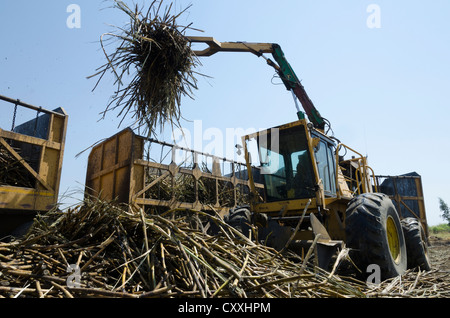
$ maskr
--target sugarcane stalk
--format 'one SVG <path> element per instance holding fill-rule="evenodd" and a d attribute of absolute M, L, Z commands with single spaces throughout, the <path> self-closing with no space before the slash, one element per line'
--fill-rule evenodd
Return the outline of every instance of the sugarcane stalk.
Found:
<path fill-rule="evenodd" d="M 62 291 L 67 298 L 74 298 L 72 294 L 63 286 L 58 284 L 53 281 L 49 282 L 54 286 Z"/>
<path fill-rule="evenodd" d="M 100 249 L 81 267 L 80 272 L 84 272 L 87 267 L 93 262 L 95 258 L 99 256 L 99 254 L 103 252 L 114 240 L 113 234 L 114 236 L 115 232 L 114 232 L 108 237 L 109 238 L 99 245 Z M 84 253 L 80 253 L 80 256 L 79 261 L 81 261 L 81 255 Z M 77 265 L 79 265 L 79 262 L 77 262 Z"/>

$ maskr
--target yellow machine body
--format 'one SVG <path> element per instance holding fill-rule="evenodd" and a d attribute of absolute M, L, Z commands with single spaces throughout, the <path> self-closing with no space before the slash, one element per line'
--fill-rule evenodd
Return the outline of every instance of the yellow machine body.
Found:
<path fill-rule="evenodd" d="M 375 175 L 373 169 L 368 165 L 367 158 L 351 148 L 326 135 L 320 130 L 313 127 L 306 119 L 296 121 L 242 137 L 249 174 L 250 184 L 256 182 L 264 184 L 264 192 L 251 186 L 252 194 L 251 211 L 258 213 L 263 213 L 285 225 L 294 226 L 304 213 L 303 219 L 308 220 L 310 214 L 319 215 L 321 222 L 332 239 L 345 241 L 345 214 L 348 204 L 352 198 L 363 193 L 370 193 L 379 192 L 380 188 L 379 181 L 380 177 Z M 418 218 L 426 229 L 426 220 L 420 176 L 415 176 L 414 181 L 418 193 L 414 196 L 403 196 L 399 193 L 391 194 L 392 200 L 400 204 L 403 198 L 417 202 L 420 210 L 414 212 L 414 217 Z M 304 179 L 308 174 L 310 178 L 309 193 L 296 196 L 292 178 Z M 305 231 L 298 231 L 296 239 L 301 240 L 305 239 L 310 240 L 314 238 L 314 233 L 309 226 L 311 222 L 305 221 Z M 302 156 L 303 161 L 309 168 L 297 171 L 296 163 L 301 161 L 294 156 Z M 255 176 L 250 166 L 254 164 L 255 155 L 258 159 L 259 176 Z M 346 159 L 343 154 L 351 156 Z M 285 145 L 292 145 L 292 149 Z M 250 148 L 258 150 L 252 152 Z"/>

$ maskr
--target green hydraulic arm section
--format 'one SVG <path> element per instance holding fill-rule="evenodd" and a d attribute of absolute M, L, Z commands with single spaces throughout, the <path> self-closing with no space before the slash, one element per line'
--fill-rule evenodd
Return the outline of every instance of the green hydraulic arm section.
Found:
<path fill-rule="evenodd" d="M 206 49 L 194 51 L 197 56 L 210 56 L 218 52 L 249 52 L 265 59 L 268 65 L 273 67 L 283 82 L 287 90 L 291 91 L 300 102 L 311 123 L 318 129 L 324 130 L 325 125 L 325 121 L 313 104 L 300 81 L 294 71 L 285 57 L 281 48 L 278 44 L 270 43 L 227 42 L 220 42 L 211 37 L 187 37 L 191 43 L 205 43 L 209 46 Z M 297 109 L 297 115 L 299 119 L 303 119 L 304 115 L 296 103 Z M 265 57 L 263 53 L 271 53 L 275 62 Z"/>
<path fill-rule="evenodd" d="M 273 50 L 272 55 L 275 60 L 278 64 L 279 68 L 275 68 L 287 89 L 292 91 L 299 100 L 308 116 L 309 120 L 313 123 L 315 127 L 323 130 L 325 125 L 325 121 L 313 104 L 306 92 L 306 91 L 287 60 L 286 59 L 283 52 L 281 48 L 278 44 L 273 44 Z M 270 66 L 270 60 L 267 60 Z"/>

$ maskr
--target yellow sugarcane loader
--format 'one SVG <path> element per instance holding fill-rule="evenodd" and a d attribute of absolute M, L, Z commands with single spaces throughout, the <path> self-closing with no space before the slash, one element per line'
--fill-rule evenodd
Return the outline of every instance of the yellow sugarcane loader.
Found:
<path fill-rule="evenodd" d="M 423 269 L 430 269 L 427 253 L 427 224 L 420 176 L 415 173 L 399 176 L 376 176 L 367 163 L 367 158 L 329 134 L 330 124 L 317 110 L 285 57 L 279 45 L 270 43 L 220 42 L 211 37 L 189 37 L 190 42 L 207 44 L 205 49 L 195 51 L 196 55 L 206 57 L 221 52 L 246 52 L 264 58 L 268 65 L 274 68 L 288 90 L 293 93 L 298 119 L 289 123 L 244 136 L 242 142 L 246 161 L 244 165 L 206 154 L 135 135 L 131 129 L 126 129 L 93 148 L 89 157 L 86 185 L 87 194 L 99 194 L 105 199 L 114 199 L 145 210 L 150 207 L 207 209 L 211 208 L 220 212 L 229 224 L 239 229 L 247 235 L 253 226 L 257 226 L 258 240 L 280 250 L 288 248 L 301 254 L 309 247 L 314 246 L 319 266 L 326 268 L 334 253 L 345 246 L 350 249 L 350 257 L 363 274 L 371 264 L 379 266 L 381 279 L 399 275 L 407 269 L 419 266 Z M 188 180 L 194 190 L 191 195 L 176 196 L 167 192 L 158 197 L 164 181 L 170 191 L 180 179 Z M 158 145 L 163 163 L 145 159 L 145 144 L 150 142 L 152 150 Z M 221 202 L 220 188 L 235 194 L 233 203 Z M 246 195 L 250 204 L 246 206 L 240 205 L 237 189 L 248 187 L 248 194 L 244 191 L 238 193 Z M 177 163 L 175 158 L 181 150 L 184 157 L 194 157 L 193 164 Z M 211 169 L 201 169 L 198 159 L 201 155 L 212 163 Z M 212 197 L 201 191 L 205 184 L 214 185 L 216 190 Z M 268 58 L 263 54 L 272 54 L 273 60 Z M 223 167 L 232 166 L 227 173 Z"/>
<path fill-rule="evenodd" d="M 321 266 L 326 266 L 330 254 L 343 243 L 352 250 L 350 256 L 363 273 L 370 264 L 379 265 L 382 279 L 402 274 L 406 269 L 419 266 L 423 269 L 430 270 L 430 264 L 427 254 L 427 226 L 420 175 L 414 173 L 397 177 L 376 176 L 367 163 L 367 158 L 328 134 L 330 123 L 319 114 L 284 55 L 279 45 L 268 43 L 220 42 L 208 37 L 190 37 L 192 43 L 207 43 L 207 49 L 195 52 L 199 56 L 210 56 L 219 52 L 249 52 L 265 59 L 268 65 L 274 68 L 288 90 L 293 93 L 298 117 L 296 121 L 242 137 L 252 194 L 250 207 L 233 209 L 225 218 L 231 223 L 244 230 L 249 228 L 246 224 L 259 224 L 258 232 L 265 241 L 279 249 L 286 248 L 297 249 L 304 245 L 316 241 Z M 254 186 L 255 180 L 265 185 L 263 192 Z M 275 61 L 265 57 L 264 53 L 271 53 Z M 251 167 L 258 162 L 259 174 Z M 298 106 L 297 99 L 302 106 L 308 120 Z M 251 149 L 257 149 L 252 157 Z"/>

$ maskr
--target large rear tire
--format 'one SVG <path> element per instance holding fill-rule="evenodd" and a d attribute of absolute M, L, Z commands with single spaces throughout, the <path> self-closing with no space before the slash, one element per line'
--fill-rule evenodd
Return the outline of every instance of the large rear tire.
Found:
<path fill-rule="evenodd" d="M 387 195 L 379 193 L 366 193 L 356 197 L 349 202 L 346 212 L 346 244 L 350 249 L 350 257 L 364 274 L 372 264 L 378 265 L 380 270 L 380 281 L 403 274 L 407 268 L 407 253 L 405 241 L 400 220 L 397 212 L 391 200 Z"/>
<path fill-rule="evenodd" d="M 431 270 L 431 264 L 428 256 L 427 245 L 426 239 L 425 232 L 420 222 L 415 218 L 410 217 L 402 220 L 401 222 L 406 244 L 407 251 L 407 255 L 408 269 L 412 269 L 419 268 L 422 270 L 428 271 Z"/>

